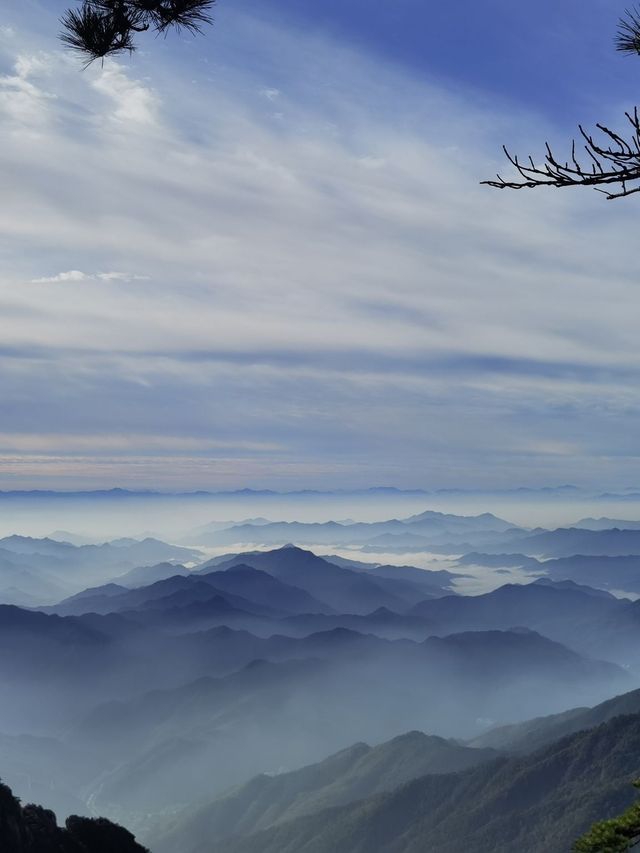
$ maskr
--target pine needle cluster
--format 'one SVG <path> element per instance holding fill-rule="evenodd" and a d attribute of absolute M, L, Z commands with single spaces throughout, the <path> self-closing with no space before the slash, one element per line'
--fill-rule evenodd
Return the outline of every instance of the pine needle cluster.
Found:
<path fill-rule="evenodd" d="M 165 34 L 172 29 L 198 34 L 202 31 L 203 27 L 212 23 L 211 13 L 216 0 L 84 0 L 80 6 L 66 11 L 61 20 L 63 30 L 60 37 L 65 46 L 81 55 L 85 60 L 87 65 L 96 60 L 126 52 L 132 53 L 136 48 L 135 38 L 137 34 L 153 30 L 157 34 Z"/>

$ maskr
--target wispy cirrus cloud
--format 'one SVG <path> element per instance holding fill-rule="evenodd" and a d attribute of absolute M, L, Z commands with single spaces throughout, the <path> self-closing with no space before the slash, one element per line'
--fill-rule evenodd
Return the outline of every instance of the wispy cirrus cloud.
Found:
<path fill-rule="evenodd" d="M 57 94 L 42 87 L 41 78 L 48 76 L 51 70 L 50 57 L 44 53 L 33 54 L 19 54 L 15 59 L 11 73 L 0 76 L 0 110 L 13 125 L 21 128 L 23 132 L 40 129 L 47 122 L 48 102 L 56 100 Z"/>
<path fill-rule="evenodd" d="M 134 433 L 120 434 L 112 432 L 96 434 L 80 433 L 48 433 L 40 431 L 36 433 L 10 433 L 0 432 L 0 451 L 25 452 L 38 455 L 54 453 L 79 456 L 91 452 L 103 455 L 115 452 L 153 456 L 163 452 L 167 453 L 204 454 L 224 451 L 249 452 L 257 454 L 284 450 L 280 445 L 266 442 L 237 440 L 230 439 L 225 441 L 212 438 L 178 435 Z"/>
<path fill-rule="evenodd" d="M 125 272 L 117 271 L 90 273 L 86 273 L 79 270 L 69 270 L 52 275 L 31 279 L 32 284 L 94 281 L 119 281 L 123 282 L 140 281 L 144 281 L 148 280 L 148 276 Z"/>
<path fill-rule="evenodd" d="M 186 486 L 215 486 L 216 473 L 240 487 L 313 476 L 312 485 L 464 486 L 625 479 L 637 463 L 635 444 L 640 415 L 634 391 L 640 363 L 636 326 L 635 225 L 627 210 L 603 206 L 598 196 L 500 194 L 478 187 L 478 179 L 494 172 L 499 141 L 544 135 L 535 116 L 477 103 L 474 95 L 419 78 L 347 45 L 227 12 L 224 37 L 194 48 L 185 64 L 154 44 L 131 65 L 109 62 L 82 72 L 30 33 L 29 22 L 0 48 L 9 72 L 5 90 L 24 101 L 0 101 L 3 122 L 14 131 L 0 153 L 4 203 L 0 210 L 2 298 L 12 322 L 3 325 L 1 382 L 5 458 L 15 460 L 2 472 L 31 486 L 65 468 L 68 480 L 119 485 L 129 476 Z M 154 459 L 119 441 L 122 435 L 163 437 L 150 442 Z M 75 443 L 85 460 L 58 462 Z"/>
<path fill-rule="evenodd" d="M 141 125 L 153 125 L 157 120 L 157 116 L 160 106 L 160 99 L 153 89 L 138 80 L 132 79 L 121 66 L 116 63 L 109 63 L 98 76 L 94 77 L 91 82 L 93 89 L 108 100 L 113 108 L 109 115 L 115 121 L 126 125 L 130 130 L 132 126 Z"/>

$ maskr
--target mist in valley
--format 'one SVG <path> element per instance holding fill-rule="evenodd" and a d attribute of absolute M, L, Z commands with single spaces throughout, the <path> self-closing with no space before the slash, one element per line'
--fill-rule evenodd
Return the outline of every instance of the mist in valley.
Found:
<path fill-rule="evenodd" d="M 315 3 L 287 0 L 4 0 L 0 28 L 0 168 L 4 203 L 0 229 L 0 853 L 567 853 L 595 822 L 628 812 L 575 849 L 581 853 L 616 853 L 640 842 L 640 488 L 638 482 L 637 224 L 631 201 L 607 202 L 575 183 L 633 195 L 640 187 L 640 133 L 635 76 L 621 73 L 609 3 L 582 10 L 542 0 L 534 14 L 521 4 Z M 629 55 L 640 53 L 640 14 L 631 9 L 619 24 L 617 47 Z M 568 124 L 581 129 L 580 144 L 554 159 Z"/>
<path fill-rule="evenodd" d="M 390 787 L 434 773 L 463 773 L 509 755 L 509 748 L 482 745 L 492 731 L 632 694 L 640 685 L 639 556 L 618 554 L 640 535 L 630 519 L 628 530 L 588 520 L 576 527 L 538 527 L 539 517 L 553 518 L 553 499 L 526 526 L 524 506 L 514 499 L 512 517 L 502 518 L 485 508 L 470 515 L 425 508 L 425 498 L 413 495 L 263 496 L 142 496 L 118 493 L 103 495 L 2 498 L 19 530 L 0 539 L 0 767 L 13 792 L 25 801 L 44 800 L 64 819 L 68 814 L 101 815 L 125 825 L 154 850 L 223 851 L 231 836 L 248 837 L 273 825 L 266 816 L 250 820 L 246 792 L 259 780 L 283 780 L 271 806 L 277 824 L 298 816 L 284 793 L 306 766 L 316 792 L 299 812 L 309 816 L 331 805 L 343 806 L 386 789 L 379 776 L 359 765 L 383 754 Z M 226 827 L 217 816 L 231 795 L 246 810 Z M 420 732 L 411 764 L 403 771 L 403 737 Z M 566 555 L 572 544 L 604 551 L 600 556 Z M 605 501 L 594 510 L 600 520 L 608 509 Z M 573 506 L 575 522 L 584 504 Z"/>

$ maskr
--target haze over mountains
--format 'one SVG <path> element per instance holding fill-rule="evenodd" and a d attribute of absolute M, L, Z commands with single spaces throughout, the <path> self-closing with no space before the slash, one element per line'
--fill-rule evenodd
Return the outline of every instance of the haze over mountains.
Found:
<path fill-rule="evenodd" d="M 164 560 L 174 562 L 184 561 L 189 562 L 201 556 L 199 550 L 170 545 L 151 538 L 141 541 L 122 539 L 107 543 L 75 545 L 49 538 L 36 538 L 13 535 L 0 539 L 0 598 L 2 602 L 28 605 L 40 603 L 43 599 L 58 600 L 65 592 L 82 588 L 90 581 L 98 582 L 146 564 Z"/>
<path fill-rule="evenodd" d="M 289 821 L 244 837 L 226 838 L 220 844 L 198 849 L 226 851 L 230 853 L 291 853 L 302 849 L 313 853 L 364 853 L 371 850 L 387 853 L 414 853 L 431 849 L 453 853 L 466 850 L 482 853 L 514 853 L 519 850 L 554 853 L 566 853 L 581 830 L 607 811 L 615 813 L 627 807 L 634 799 L 631 782 L 637 770 L 640 719 L 638 715 L 618 718 L 601 727 L 574 735 L 526 757 L 508 758 L 484 764 L 473 770 L 441 776 L 426 775 L 386 793 Z"/>
<path fill-rule="evenodd" d="M 246 542 L 259 542 L 265 545 L 282 544 L 292 541 L 303 544 L 358 545 L 380 546 L 391 545 L 394 549 L 406 546 L 427 545 L 447 546 L 453 543 L 470 541 L 492 543 L 499 540 L 499 535 L 511 531 L 512 527 L 509 523 L 489 513 L 468 518 L 427 511 L 402 520 L 393 519 L 388 521 L 369 523 L 349 523 L 327 522 L 321 524 L 292 522 L 260 523 L 247 523 L 201 535 L 198 541 L 205 545 L 229 545 Z"/>
<path fill-rule="evenodd" d="M 596 818 L 612 814 L 632 800 L 628 779 L 640 766 L 637 748 L 640 680 L 640 531 L 586 519 L 574 527 L 543 530 L 514 524 L 490 512 L 466 516 L 429 510 L 386 521 L 276 522 L 263 517 L 235 525 L 200 525 L 201 535 L 176 545 L 153 537 L 92 542 L 70 530 L 76 544 L 47 537 L 6 536 L 0 543 L 0 775 L 20 798 L 55 809 L 62 824 L 68 814 L 102 815 L 126 826 L 156 853 L 328 851 L 392 853 L 433 848 L 446 851 L 561 851 Z M 463 807 L 474 789 L 478 807 Z"/>
<path fill-rule="evenodd" d="M 622 810 L 633 801 L 632 780 L 637 767 L 640 730 L 640 694 L 636 691 L 591 709 L 580 709 L 496 732 L 484 739 L 497 743 L 501 751 L 470 752 L 466 746 L 412 732 L 374 748 L 360 743 L 316 765 L 275 777 L 260 776 L 203 807 L 185 811 L 162 826 L 156 842 L 156 850 L 166 853 L 176 844 L 189 853 L 203 853 L 210 850 L 265 851 L 310 849 L 318 853 L 333 851 L 396 851 L 430 849 L 488 851 L 567 851 L 584 826 L 610 809 Z M 443 772 L 436 762 L 443 760 L 450 772 Z"/>

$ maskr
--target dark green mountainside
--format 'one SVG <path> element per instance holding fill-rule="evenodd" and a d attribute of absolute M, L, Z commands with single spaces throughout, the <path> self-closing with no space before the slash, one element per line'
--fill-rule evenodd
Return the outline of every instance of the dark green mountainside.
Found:
<path fill-rule="evenodd" d="M 430 850 L 449 853 L 568 853 L 575 839 L 597 820 L 619 814 L 636 799 L 632 784 L 640 768 L 640 715 L 618 717 L 594 729 L 574 734 L 530 755 L 491 762 L 465 772 L 443 776 L 426 776 L 385 793 L 342 807 L 327 809 L 243 838 L 228 839 L 219 845 L 211 844 L 204 848 L 210 853 L 423 853 Z"/>
<path fill-rule="evenodd" d="M 127 830 L 102 818 L 92 819 L 73 816 L 67 819 L 65 828 L 58 827 L 54 813 L 39 806 L 33 805 L 22 806 L 7 786 L 0 783 L 0 852 L 5 853 L 148 853 Z"/>
<path fill-rule="evenodd" d="M 213 842 L 232 835 L 247 834 L 337 805 L 341 805 L 392 789 L 401 784 L 426 774 L 448 773 L 469 768 L 494 759 L 499 754 L 492 750 L 468 748 L 452 741 L 414 731 L 374 747 L 359 743 L 322 761 L 299 770 L 274 776 L 260 775 L 204 807 L 186 812 L 152 839 L 153 853 L 208 853 Z"/>
<path fill-rule="evenodd" d="M 477 748 L 489 748 L 507 752 L 531 752 L 561 738 L 579 731 L 593 728 L 618 716 L 632 714 L 640 714 L 640 689 L 636 689 L 603 702 L 591 708 L 574 708 L 561 713 L 532 719 L 527 721 L 493 729 L 469 742 L 468 745 Z"/>

